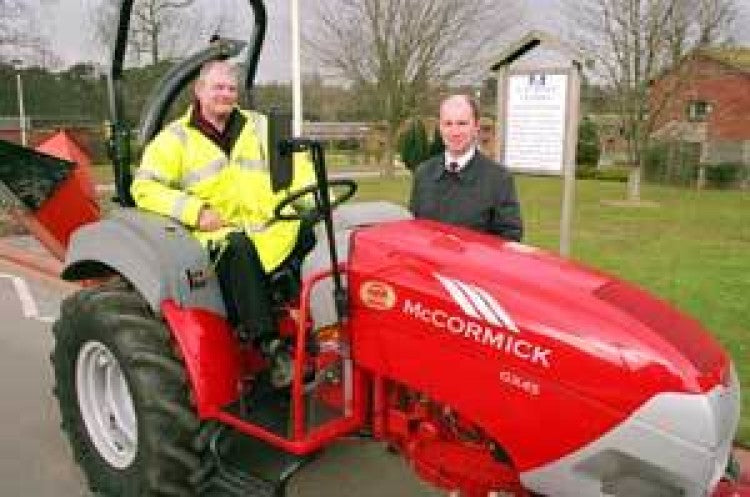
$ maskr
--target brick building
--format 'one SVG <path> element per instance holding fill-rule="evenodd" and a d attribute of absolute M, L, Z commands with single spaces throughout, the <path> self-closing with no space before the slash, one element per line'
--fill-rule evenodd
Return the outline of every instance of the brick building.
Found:
<path fill-rule="evenodd" d="M 703 164 L 736 163 L 750 166 L 750 48 L 715 48 L 697 50 L 686 57 L 676 66 L 652 83 L 650 103 L 655 123 L 653 137 L 658 140 L 678 141 L 693 145 L 699 162 Z"/>

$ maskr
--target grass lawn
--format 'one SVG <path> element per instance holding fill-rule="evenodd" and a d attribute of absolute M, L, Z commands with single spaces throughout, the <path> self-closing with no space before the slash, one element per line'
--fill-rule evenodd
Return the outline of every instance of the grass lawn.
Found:
<path fill-rule="evenodd" d="M 572 242 L 572 257 L 645 287 L 698 319 L 713 332 L 734 358 L 742 384 L 742 418 L 737 440 L 750 447 L 750 302 L 750 193 L 734 191 L 700 191 L 644 184 L 641 198 L 659 204 L 651 207 L 615 207 L 606 201 L 625 199 L 625 184 L 578 180 Z M 557 178 L 516 177 L 525 221 L 525 243 L 557 251 L 559 240 L 559 226 L 562 182 Z M 398 178 L 391 180 L 360 180 L 359 199 L 385 199 L 401 203 L 407 200 L 410 178 Z"/>

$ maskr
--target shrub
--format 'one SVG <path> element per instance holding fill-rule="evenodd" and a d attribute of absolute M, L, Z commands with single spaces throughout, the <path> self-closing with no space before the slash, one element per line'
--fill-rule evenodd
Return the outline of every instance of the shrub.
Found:
<path fill-rule="evenodd" d="M 587 117 L 579 123 L 576 157 L 577 163 L 583 165 L 597 165 L 600 157 L 600 151 L 599 138 L 596 124 Z"/>
<path fill-rule="evenodd" d="M 677 141 L 673 142 L 656 142 L 646 151 L 644 159 L 643 176 L 644 180 L 651 183 L 664 184 L 679 186 L 688 186 L 693 184 L 697 175 L 697 167 L 699 152 L 696 148 L 696 144 Z"/>
<path fill-rule="evenodd" d="M 606 181 L 619 182 L 624 183 L 628 181 L 629 169 L 628 167 L 612 167 L 598 170 L 595 179 L 602 181 Z"/>
<path fill-rule="evenodd" d="M 445 146 L 444 142 L 440 133 L 439 125 L 436 125 L 434 129 L 433 136 L 429 149 L 429 155 L 430 157 L 438 155 L 443 154 L 445 150 Z"/>
<path fill-rule="evenodd" d="M 709 186 L 723 189 L 732 187 L 739 178 L 742 167 L 741 165 L 733 163 L 719 163 L 721 164 L 709 165 L 706 166 L 706 179 Z"/>
<path fill-rule="evenodd" d="M 398 147 L 401 158 L 407 168 L 412 171 L 416 168 L 416 166 L 425 160 L 429 157 L 429 150 L 427 134 L 424 124 L 420 119 L 414 118 L 410 123 L 399 139 Z"/>
<path fill-rule="evenodd" d="M 623 182 L 627 182 L 629 169 L 626 167 L 608 167 L 599 169 L 594 165 L 577 165 L 576 172 L 576 179 L 590 179 L 602 181 Z"/>
<path fill-rule="evenodd" d="M 597 173 L 597 169 L 595 165 L 589 164 L 579 164 L 576 168 L 576 179 L 594 179 Z"/>

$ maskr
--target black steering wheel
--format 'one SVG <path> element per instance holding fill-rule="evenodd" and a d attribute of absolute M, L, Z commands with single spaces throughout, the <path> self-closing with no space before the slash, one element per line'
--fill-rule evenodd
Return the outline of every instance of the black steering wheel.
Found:
<path fill-rule="evenodd" d="M 311 184 L 306 187 L 292 192 L 277 205 L 274 210 L 274 219 L 285 221 L 303 221 L 312 224 L 316 223 L 322 219 L 324 215 L 320 207 L 320 202 L 317 196 L 319 193 L 319 188 L 317 184 Z M 357 185 L 352 179 L 334 179 L 327 182 L 329 189 L 336 193 L 340 188 L 344 191 L 340 194 L 336 194 L 335 199 L 331 200 L 331 211 L 348 200 L 354 195 L 357 189 Z M 315 206 L 308 208 L 296 203 L 303 197 L 312 194 L 316 194 L 316 199 Z M 287 213 L 281 212 L 290 206 L 294 207 L 294 213 Z"/>

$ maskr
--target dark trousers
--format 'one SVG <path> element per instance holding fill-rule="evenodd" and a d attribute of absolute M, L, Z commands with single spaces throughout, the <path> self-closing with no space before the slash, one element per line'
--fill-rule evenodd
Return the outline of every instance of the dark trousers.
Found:
<path fill-rule="evenodd" d="M 230 323 L 240 328 L 242 333 L 249 339 L 255 339 L 273 333 L 274 329 L 271 313 L 270 293 L 268 279 L 261 262 L 254 244 L 243 232 L 233 232 L 228 237 L 227 241 L 228 245 L 221 255 L 216 267 L 217 275 Z"/>
<path fill-rule="evenodd" d="M 217 263 L 216 270 L 222 294 L 230 323 L 238 328 L 245 338 L 253 340 L 276 333 L 272 315 L 269 277 L 265 272 L 254 244 L 243 232 L 233 232 L 227 238 L 228 245 Z M 315 245 L 315 238 L 311 227 L 302 223 L 295 248 L 290 255 L 279 267 L 276 271 L 289 266 L 293 271 L 298 272 L 304 255 Z"/>

